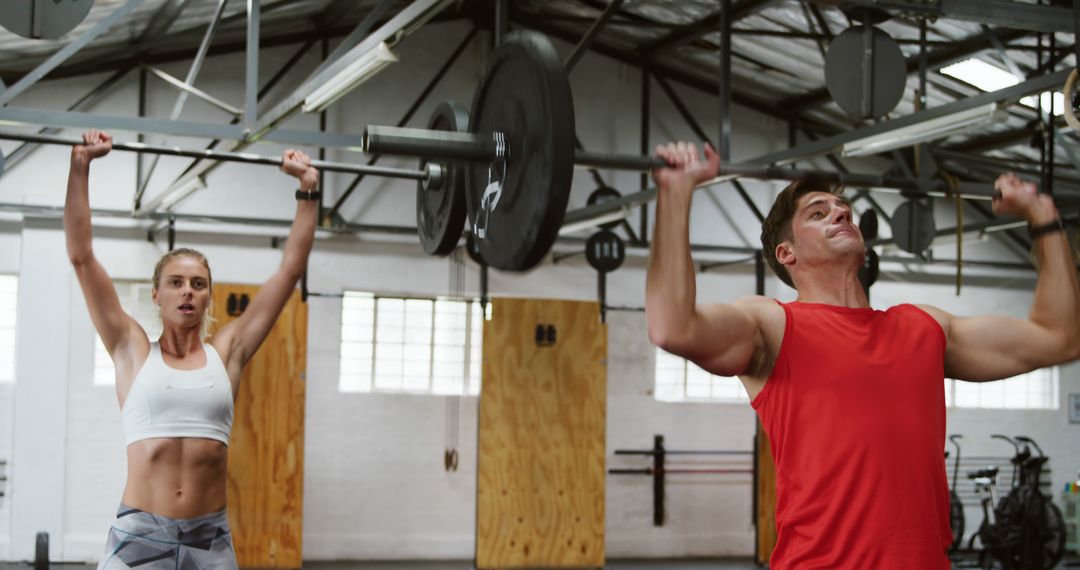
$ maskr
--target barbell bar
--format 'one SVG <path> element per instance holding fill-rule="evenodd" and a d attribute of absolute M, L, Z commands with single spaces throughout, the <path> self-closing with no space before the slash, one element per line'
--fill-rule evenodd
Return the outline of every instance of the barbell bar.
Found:
<path fill-rule="evenodd" d="M 362 137 L 362 150 L 368 153 L 419 157 L 431 160 L 464 160 L 487 163 L 503 158 L 509 161 L 524 160 L 514 153 L 515 133 L 466 133 L 372 125 L 367 127 Z M 738 178 L 793 181 L 812 178 L 828 183 L 849 185 L 855 187 L 871 187 L 892 188 L 917 194 L 936 193 L 950 193 L 947 184 L 940 180 L 918 180 L 911 178 L 869 174 L 800 170 L 785 167 L 738 164 L 720 164 L 717 181 Z M 629 155 L 591 152 L 576 150 L 573 159 L 575 166 L 583 168 L 600 168 L 635 171 L 645 171 L 666 166 L 666 162 L 655 156 Z M 994 197 L 993 186 L 980 187 L 966 184 L 960 194 L 963 198 L 990 199 Z M 500 151 L 496 141 L 500 138 L 505 141 L 505 149 Z"/>
<path fill-rule="evenodd" d="M 134 142 L 117 142 L 112 145 L 114 150 L 196 158 L 243 163 L 281 166 L 282 162 L 281 158 L 249 153 L 228 152 L 206 149 L 191 149 Z M 430 163 L 429 167 L 418 169 L 408 169 L 362 165 L 313 159 L 310 165 L 322 171 L 328 171 L 372 175 L 392 178 L 414 180 L 436 188 L 440 186 L 441 166 L 437 163 Z M 75 146 L 85 144 L 81 139 L 49 135 L 0 131 L 0 139 L 51 145 Z"/>

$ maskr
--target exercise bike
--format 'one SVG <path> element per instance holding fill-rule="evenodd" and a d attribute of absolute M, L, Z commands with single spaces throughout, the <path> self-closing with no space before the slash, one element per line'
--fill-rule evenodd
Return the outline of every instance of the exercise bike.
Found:
<path fill-rule="evenodd" d="M 1006 570 L 1052 569 L 1064 555 L 1065 529 L 1061 512 L 1040 489 L 1041 471 L 1048 459 L 1037 444 L 1028 437 L 1018 436 L 1014 439 L 996 433 L 992 438 L 1004 440 L 1013 445 L 1015 453 L 1011 461 L 1014 467 L 1010 489 L 993 508 L 993 481 L 997 473 L 996 467 L 969 473 L 969 477 L 975 479 L 977 490 L 980 494 L 984 518 L 977 535 L 983 547 L 979 560 L 981 568 L 991 568 L 993 560 L 999 561 Z M 1039 453 L 1036 457 L 1031 454 L 1031 446 Z M 985 485 L 987 476 L 991 479 L 990 485 Z"/>

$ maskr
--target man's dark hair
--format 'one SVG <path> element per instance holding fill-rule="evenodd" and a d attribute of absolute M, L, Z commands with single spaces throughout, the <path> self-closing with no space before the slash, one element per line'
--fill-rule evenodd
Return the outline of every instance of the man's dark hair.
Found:
<path fill-rule="evenodd" d="M 779 262 L 776 256 L 776 248 L 778 244 L 793 237 L 791 222 L 796 211 L 798 201 L 803 195 L 813 192 L 821 192 L 828 193 L 838 196 L 842 194 L 844 189 L 843 185 L 833 185 L 822 180 L 811 177 L 796 181 L 790 184 L 780 192 L 762 225 L 761 240 L 764 257 L 777 276 L 790 287 L 795 287 L 785 266 Z"/>

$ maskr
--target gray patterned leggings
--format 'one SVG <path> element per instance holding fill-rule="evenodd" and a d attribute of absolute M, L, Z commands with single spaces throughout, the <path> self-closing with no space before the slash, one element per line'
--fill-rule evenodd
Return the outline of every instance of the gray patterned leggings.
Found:
<path fill-rule="evenodd" d="M 143 570 L 234 570 L 238 568 L 225 510 L 190 519 L 173 519 L 150 513 L 121 504 L 115 521 L 110 531 L 104 556 L 97 570 L 118 570 L 138 567 Z"/>

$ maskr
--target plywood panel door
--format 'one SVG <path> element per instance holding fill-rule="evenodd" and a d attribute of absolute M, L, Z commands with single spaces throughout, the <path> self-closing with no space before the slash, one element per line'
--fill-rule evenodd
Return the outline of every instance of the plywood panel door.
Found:
<path fill-rule="evenodd" d="M 756 461 L 755 465 L 756 497 L 757 512 L 756 517 L 756 559 L 759 564 L 767 564 L 777 541 L 777 536 L 775 516 L 776 496 L 776 471 L 769 439 L 759 419 L 755 439 L 755 451 Z"/>
<path fill-rule="evenodd" d="M 482 391 L 480 396 L 476 568 L 602 567 L 604 563 L 604 505 L 607 329 L 600 321 L 597 303 L 541 300 L 497 299 L 493 301 L 492 320 L 485 322 Z M 554 327 L 555 341 L 550 344 L 546 337 L 547 325 Z M 542 343 L 537 342 L 537 325 L 542 326 Z"/>
<path fill-rule="evenodd" d="M 229 452 L 228 487 L 228 514 L 238 561 L 241 567 L 283 568 L 300 568 L 302 559 L 303 455 L 307 314 L 307 308 L 295 291 L 265 341 L 245 368 L 237 396 Z M 214 283 L 213 296 L 214 327 L 218 329 L 237 317 L 228 313 L 228 297 L 234 295 L 238 305 L 243 295 L 252 300 L 260 287 Z"/>

